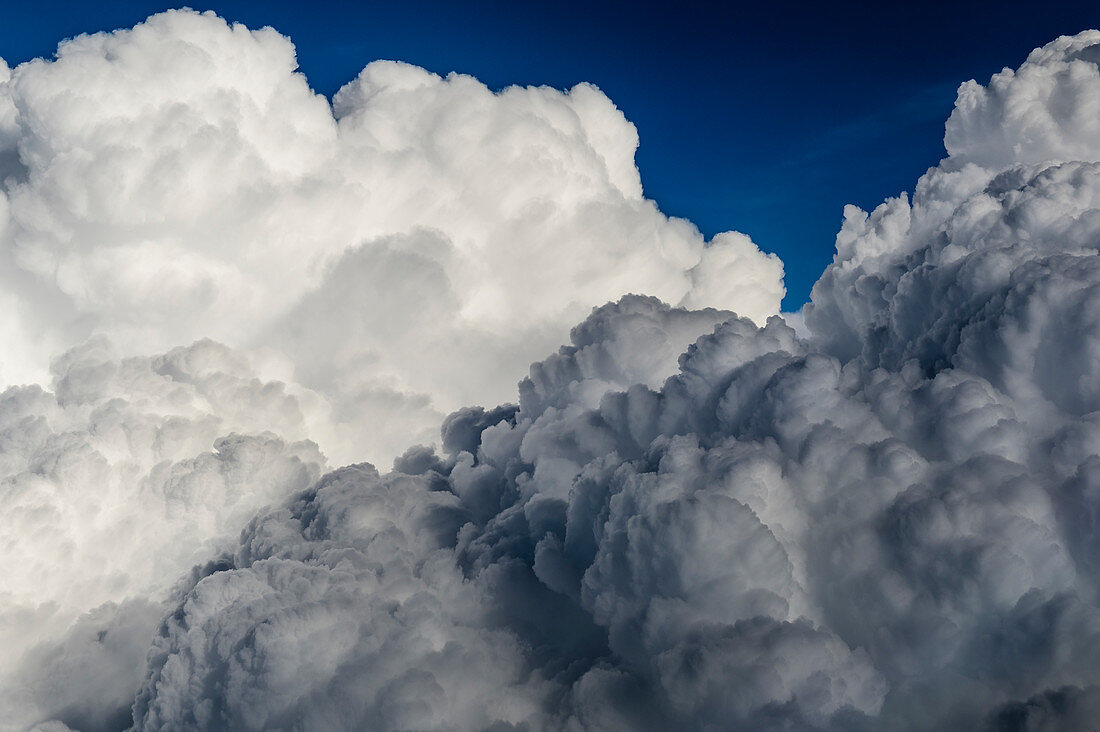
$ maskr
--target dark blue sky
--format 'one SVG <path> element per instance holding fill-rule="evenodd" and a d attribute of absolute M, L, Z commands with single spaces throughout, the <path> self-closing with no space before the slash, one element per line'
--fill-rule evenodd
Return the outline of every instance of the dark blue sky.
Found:
<path fill-rule="evenodd" d="M 1019 65 L 1030 49 L 1060 35 L 1100 26 L 1100 2 L 846 3 L 647 3 L 563 2 L 530 4 L 497 2 L 290 3 L 222 0 L 194 6 L 255 27 L 271 25 L 295 40 L 301 68 L 317 91 L 330 95 L 373 58 L 406 60 L 442 74 L 453 70 L 474 75 L 494 88 L 516 83 L 568 87 L 582 80 L 598 84 L 638 127 L 641 141 L 637 157 L 646 191 L 666 213 L 692 219 L 707 236 L 730 228 L 748 233 L 765 250 L 778 253 L 787 265 L 787 309 L 798 308 L 831 255 L 845 202 L 869 208 L 902 190 L 910 190 L 917 177 L 943 155 L 942 131 L 959 83 L 973 77 L 983 82 L 1002 67 Z M 170 5 L 138 0 L 116 3 L 54 2 L 9 4 L 0 23 L 0 55 L 13 65 L 36 56 L 50 56 L 59 39 L 85 32 L 129 26 Z"/>

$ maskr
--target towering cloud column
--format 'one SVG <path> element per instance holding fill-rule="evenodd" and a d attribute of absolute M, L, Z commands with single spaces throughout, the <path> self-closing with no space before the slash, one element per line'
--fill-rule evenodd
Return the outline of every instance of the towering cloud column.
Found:
<path fill-rule="evenodd" d="M 690 222 L 666 217 L 644 196 L 634 158 L 638 133 L 597 87 L 491 89 L 457 73 L 444 78 L 407 64 L 375 61 L 328 102 L 297 71 L 292 42 L 270 29 L 252 31 L 208 14 L 175 10 L 132 28 L 62 42 L 54 59 L 0 67 L 0 536 L 7 567 L 0 577 L 0 727 L 56 718 L 82 729 L 113 729 L 126 720 L 142 675 L 147 644 L 180 577 L 233 544 L 253 513 L 308 486 L 327 468 L 367 459 L 387 467 L 410 443 L 437 443 L 444 415 L 467 404 L 508 402 L 531 362 L 556 349 L 591 308 L 634 291 L 697 307 L 731 308 L 761 321 L 777 311 L 783 292 L 781 263 L 735 232 L 706 242 Z M 708 308 L 657 325 L 637 316 L 653 342 L 630 373 L 656 384 L 673 371 L 679 350 L 732 313 Z"/>
<path fill-rule="evenodd" d="M 1100 32 L 1087 32 L 1037 49 L 1018 71 L 997 74 L 987 87 L 966 83 L 947 128 L 948 158 L 921 178 L 912 197 L 892 198 L 870 214 L 849 208 L 834 261 L 814 289 L 802 339 L 778 317 L 760 325 L 732 316 L 686 349 L 667 382 L 638 366 L 640 354 L 695 316 L 632 297 L 598 310 L 573 333 L 573 345 L 533 367 L 516 407 L 460 410 L 443 422 L 443 454 L 411 448 L 387 475 L 362 466 L 335 472 L 281 508 L 257 515 L 235 549 L 193 575 L 156 639 L 134 710 L 138 729 L 184 726 L 435 729 L 524 725 L 534 729 L 1079 729 L 1100 710 L 1100 616 L 1096 526 L 1100 510 L 1100 136 Z"/>

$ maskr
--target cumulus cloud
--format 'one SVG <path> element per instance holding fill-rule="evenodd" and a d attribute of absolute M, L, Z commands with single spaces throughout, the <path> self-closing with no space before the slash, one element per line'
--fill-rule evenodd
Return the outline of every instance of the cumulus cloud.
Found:
<path fill-rule="evenodd" d="M 1058 39 L 984 85 L 964 83 L 945 135 L 949 156 L 904 194 L 868 213 L 848 207 L 835 255 L 794 328 L 775 313 L 781 266 L 734 232 L 706 243 L 689 223 L 665 217 L 643 196 L 634 163 L 635 130 L 596 88 L 488 90 L 474 79 L 375 62 L 329 103 L 309 90 L 285 38 L 187 11 L 158 15 L 133 30 L 75 38 L 54 59 L 0 70 L 0 280 L 4 285 L 5 378 L 41 381 L 0 393 L 0 541 L 9 559 L 0 589 L 0 717 L 13 729 L 602 729 L 1076 729 L 1100 708 L 1100 564 L 1097 560 L 1100 294 L 1100 31 Z M 399 455 L 388 473 L 363 462 L 322 473 L 355 456 Z"/>
<path fill-rule="evenodd" d="M 296 400 L 281 384 L 257 380 L 246 358 L 208 340 L 158 356 L 119 359 L 103 341 L 93 341 L 54 360 L 52 389 L 14 386 L 0 395 L 0 540 L 6 565 L 0 588 L 0 644 L 6 651 L 0 670 L 0 716 L 9 724 L 28 723 L 47 713 L 65 715 L 70 702 L 79 708 L 81 726 L 98 729 L 130 702 L 146 646 L 172 587 L 190 567 L 231 544 L 251 513 L 310 485 L 327 465 L 316 445 L 304 438 L 304 418 Z M 103 703 L 106 709 L 89 715 L 76 701 Z"/>
<path fill-rule="evenodd" d="M 9 300 L 2 332 L 10 345 L 0 366 L 0 382 L 43 381 L 48 358 L 95 332 L 109 335 L 125 355 L 155 353 L 205 336 L 236 347 L 275 349 L 289 360 L 298 381 L 330 398 L 347 427 L 327 448 L 341 459 L 389 460 L 410 441 L 430 439 L 442 415 L 467 403 L 505 401 L 529 364 L 560 344 L 589 309 L 632 291 L 691 306 L 724 308 L 760 320 L 777 311 L 783 293 L 781 263 L 740 234 L 726 233 L 707 243 L 690 221 L 667 218 L 644 196 L 634 159 L 638 133 L 595 86 L 489 89 L 472 77 L 454 73 L 444 78 L 405 63 L 372 62 L 329 103 L 297 72 L 293 44 L 271 29 L 252 31 L 208 14 L 177 11 L 157 15 L 133 29 L 78 37 L 60 44 L 55 58 L 0 69 L 0 279 Z"/>
<path fill-rule="evenodd" d="M 209 14 L 172 10 L 130 29 L 66 40 L 53 59 L 0 67 L 0 385 L 0 534 L 6 566 L 0 585 L 0 728 L 44 722 L 91 730 L 124 726 L 143 672 L 146 647 L 181 575 L 229 547 L 251 515 L 312 484 L 327 467 L 365 459 L 387 464 L 411 443 L 437 443 L 443 415 L 466 404 L 509 400 L 531 361 L 556 348 L 591 308 L 634 291 L 698 309 L 651 316 L 649 303 L 627 314 L 648 344 L 578 335 L 579 358 L 604 359 L 631 347 L 639 362 L 604 373 L 589 394 L 641 380 L 655 385 L 675 370 L 676 356 L 700 334 L 736 311 L 761 320 L 777 310 L 783 293 L 781 262 L 732 231 L 706 242 L 691 222 L 667 218 L 644 196 L 634 158 L 638 134 L 622 114 L 595 86 L 489 89 L 468 75 L 441 77 L 407 64 L 375 61 L 330 101 L 314 93 L 297 69 L 292 43 L 271 29 L 252 31 Z M 456 696 L 455 715 L 475 703 Z"/>
<path fill-rule="evenodd" d="M 846 729 L 1074 729 L 1094 716 L 1100 679 L 1100 615 L 1095 538 L 1098 416 L 1095 363 L 1100 263 L 1099 32 L 1086 32 L 1036 50 L 1018 71 L 998 74 L 987 88 L 965 83 L 948 126 L 948 158 L 920 179 L 913 195 L 889 200 L 870 214 L 849 207 L 834 261 L 814 289 L 802 336 L 776 316 L 766 322 L 694 313 L 635 296 L 596 310 L 573 333 L 573 345 L 532 367 L 515 406 L 459 409 L 443 423 L 442 452 L 412 447 L 386 475 L 364 465 L 336 471 L 283 506 L 257 514 L 236 546 L 193 573 L 159 627 L 133 711 L 137 729 L 215 728 Z M 709 327 L 715 328 L 682 351 L 678 372 L 663 382 L 659 362 L 675 349 L 677 324 Z"/>

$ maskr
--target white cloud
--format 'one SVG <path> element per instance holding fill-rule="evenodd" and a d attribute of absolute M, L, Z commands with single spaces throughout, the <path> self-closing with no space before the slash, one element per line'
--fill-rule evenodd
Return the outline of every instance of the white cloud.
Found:
<path fill-rule="evenodd" d="M 20 313 L 6 329 L 13 344 L 0 368 L 7 382 L 42 380 L 48 357 L 96 332 L 108 334 L 123 352 L 148 354 L 207 336 L 236 347 L 277 347 L 299 370 L 302 381 L 343 405 L 356 398 L 364 414 L 343 432 L 353 443 L 325 445 L 345 458 L 388 460 L 395 453 L 394 430 L 376 426 L 404 411 L 401 439 L 421 439 L 446 412 L 473 401 L 505 401 L 528 364 L 564 340 L 570 327 L 593 307 L 632 291 L 672 302 L 726 308 L 760 320 L 779 310 L 782 265 L 742 235 L 726 234 L 707 244 L 689 221 L 667 218 L 644 196 L 633 159 L 638 133 L 597 88 L 583 83 L 569 91 L 512 87 L 495 94 L 471 76 L 440 77 L 416 67 L 388 61 L 371 63 L 328 104 L 298 72 L 291 42 L 270 29 L 251 31 L 208 14 L 174 10 L 131 29 L 76 38 L 59 46 L 56 60 L 22 64 L 0 90 L 0 160 L 21 161 L 0 185 L 0 272 Z"/>
<path fill-rule="evenodd" d="M 239 724 L 442 729 L 512 724 L 538 729 L 738 727 L 748 729 L 1072 729 L 1091 717 L 1100 683 L 1100 614 L 1096 555 L 1098 394 L 1095 371 L 1100 302 L 1100 141 L 1091 136 L 1100 87 L 1094 32 L 1036 50 L 1019 72 L 998 75 L 988 90 L 965 84 L 949 127 L 950 157 L 919 180 L 913 198 L 891 199 L 870 214 L 849 208 L 834 262 L 816 286 L 800 337 L 779 318 L 762 327 L 731 317 L 684 350 L 678 374 L 664 382 L 638 358 L 654 343 L 658 361 L 709 318 L 633 297 L 599 310 L 573 332 L 574 345 L 532 367 L 516 409 L 462 409 L 444 422 L 444 455 L 411 449 L 388 476 L 353 471 L 336 474 L 286 507 L 259 515 L 223 567 L 196 578 L 162 628 L 136 708 L 138 726 Z M 327 666 L 299 676 L 282 649 L 304 645 Z"/>
<path fill-rule="evenodd" d="M 1100 233 L 1100 33 L 1059 39 L 983 87 L 965 83 L 947 129 L 948 158 L 921 178 L 914 191 L 867 213 L 850 206 L 830 265 L 795 331 L 773 313 L 781 293 L 779 265 L 732 232 L 706 246 L 689 222 L 665 218 L 643 195 L 633 160 L 636 132 L 595 88 L 488 90 L 475 80 L 388 62 L 372 64 L 329 105 L 296 74 L 288 40 L 185 11 L 157 16 L 135 30 L 74 39 L 51 61 L 19 66 L 0 89 L 0 273 L 10 304 L 1 333 L 14 344 L 5 374 L 35 376 L 49 356 L 97 331 L 107 334 L 54 359 L 50 387 L 15 387 L 0 395 L 0 543 L 11 556 L 0 589 L 0 637 L 12 660 L 0 668 L 0 713 L 10 724 L 97 729 L 137 728 L 674 729 L 711 727 L 840 729 L 1073 728 L 1095 711 L 1100 679 L 1100 566 L 1096 559 Z M 444 409 L 508 399 L 529 358 L 549 352 L 582 314 L 569 345 L 531 367 L 516 406 L 460 408 L 442 421 L 441 451 L 410 447 L 387 475 L 360 464 L 317 478 L 330 459 L 395 454 L 402 445 L 435 439 L 430 427 Z"/>
<path fill-rule="evenodd" d="M 47 712 L 64 713 L 66 704 L 100 698 L 108 718 L 141 675 L 132 673 L 163 610 L 161 604 L 181 574 L 230 543 L 252 512 L 316 481 L 326 463 L 314 443 L 304 440 L 305 422 L 297 401 L 280 383 L 258 381 L 245 358 L 208 340 L 152 358 L 117 359 L 103 341 L 94 341 L 55 360 L 52 392 L 37 386 L 11 388 L 0 394 L 0 542 L 4 549 L 5 569 L 0 586 L 0 642 L 6 657 L 0 668 L 0 716 L 8 726 L 24 724 Z M 131 669 L 121 676 L 121 690 L 111 685 L 119 653 Z M 100 629 L 111 638 L 107 645 L 88 642 Z"/>
<path fill-rule="evenodd" d="M 312 483 L 325 466 L 369 458 L 385 465 L 413 442 L 437 443 L 442 416 L 464 404 L 509 400 L 531 361 L 556 347 L 590 309 L 633 290 L 695 305 L 731 306 L 760 319 L 776 311 L 783 292 L 781 263 L 732 232 L 707 243 L 691 223 L 665 217 L 643 194 L 635 163 L 636 130 L 598 89 L 509 88 L 495 94 L 471 76 L 440 77 L 399 62 L 373 62 L 329 104 L 297 72 L 292 42 L 270 29 L 252 31 L 208 14 L 172 10 L 129 30 L 83 36 L 62 43 L 55 58 L 0 69 L 0 385 L 23 384 L 0 394 L 0 541 L 9 567 L 0 583 L 0 727 L 51 718 L 81 728 L 112 728 L 133 696 L 145 647 L 174 584 L 189 568 L 228 545 L 254 511 Z M 632 372 L 656 381 L 673 371 L 679 350 L 730 313 L 710 310 L 672 320 Z"/>

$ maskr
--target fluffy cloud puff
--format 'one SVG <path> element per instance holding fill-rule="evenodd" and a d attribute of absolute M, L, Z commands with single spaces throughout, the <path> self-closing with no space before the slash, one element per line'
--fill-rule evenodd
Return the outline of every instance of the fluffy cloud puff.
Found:
<path fill-rule="evenodd" d="M 693 315 L 634 297 L 596 311 L 574 331 L 574 346 L 532 367 L 515 406 L 458 410 L 443 425 L 443 453 L 411 448 L 385 476 L 363 466 L 337 471 L 283 507 L 256 516 L 237 547 L 194 573 L 160 626 L 133 710 L 136 729 L 238 728 L 827 729 L 1073 729 L 1095 714 L 1100 683 L 1100 615 L 1095 527 L 1100 508 L 1095 342 L 1100 332 L 1100 143 L 1095 135 L 1100 89 L 1100 32 L 1057 40 L 984 88 L 966 83 L 948 126 L 949 157 L 919 180 L 914 196 L 890 200 L 870 214 L 849 208 L 834 262 L 814 289 L 803 339 L 777 317 L 761 328 L 747 319 L 729 318 L 681 354 L 678 373 L 659 385 L 643 363 L 652 334 Z"/>
<path fill-rule="evenodd" d="M 83 729 L 116 729 L 127 724 L 149 643 L 179 577 L 190 567 L 231 546 L 240 530 L 260 507 L 279 502 L 315 481 L 327 462 L 314 443 L 305 438 L 320 421 L 317 394 L 256 376 L 267 368 L 245 354 L 207 340 L 154 357 L 118 357 L 108 342 L 99 338 L 66 353 L 53 362 L 52 387 L 12 387 L 0 396 L 0 542 L 11 565 L 0 583 L 0 641 L 8 655 L 0 667 L 0 711 L 7 729 L 50 718 Z M 574 330 L 574 345 L 543 364 L 543 373 L 583 371 L 589 375 L 585 388 L 571 391 L 533 388 L 530 399 L 595 400 L 608 389 L 623 387 L 639 380 L 657 384 L 674 369 L 677 355 L 701 332 L 730 317 L 729 312 L 676 310 L 651 299 L 632 298 L 600 312 L 614 312 L 614 329 L 594 319 Z"/>
<path fill-rule="evenodd" d="M 740 234 L 726 233 L 707 243 L 689 221 L 666 218 L 644 194 L 634 160 L 637 131 L 596 87 L 583 83 L 566 92 L 543 87 L 492 91 L 468 75 L 443 78 L 408 64 L 375 61 L 329 101 L 308 88 L 289 40 L 270 29 L 252 31 L 208 14 L 177 10 L 157 15 L 133 29 L 78 37 L 60 45 L 55 59 L 0 67 L 0 281 L 6 300 L 0 330 L 9 346 L 0 365 L 0 382 L 44 381 L 47 358 L 97 332 L 108 334 L 124 354 L 149 354 L 206 336 L 235 347 L 275 349 L 289 360 L 298 381 L 331 399 L 346 430 L 326 448 L 346 459 L 389 460 L 411 441 L 430 439 L 443 414 L 468 403 L 505 401 L 529 363 L 555 348 L 590 308 L 634 291 L 688 306 L 725 308 L 760 320 L 777 311 L 783 291 L 781 263 Z"/>
<path fill-rule="evenodd" d="M 130 703 L 148 643 L 169 592 L 181 574 L 231 543 L 251 514 L 312 484 L 326 465 L 316 445 L 304 439 L 305 423 L 297 401 L 281 384 L 256 379 L 246 358 L 208 340 L 152 358 L 117 358 L 103 341 L 94 341 L 55 360 L 52 391 L 36 386 L 10 388 L 0 395 L 0 544 L 6 564 L 0 587 L 0 644 L 5 650 L 0 669 L 0 716 L 6 729 L 56 715 L 90 729 L 107 728 Z"/>
<path fill-rule="evenodd" d="M 403 63 L 372 63 L 329 104 L 298 74 L 291 42 L 269 29 L 253 32 L 205 13 L 162 13 L 133 29 L 63 42 L 55 59 L 0 70 L 0 384 L 36 381 L 46 386 L 15 386 L 0 394 L 0 541 L 10 565 L 0 583 L 0 728 L 51 720 L 88 730 L 124 726 L 142 675 L 147 644 L 181 573 L 228 546 L 255 511 L 313 483 L 326 466 L 364 458 L 389 461 L 411 442 L 436 442 L 443 414 L 466 403 L 507 398 L 532 359 L 554 348 L 589 308 L 634 289 L 703 309 L 690 311 L 624 303 L 622 316 L 648 345 L 583 332 L 575 337 L 583 357 L 611 365 L 621 349 L 633 347 L 637 363 L 604 373 L 589 395 L 640 380 L 656 385 L 672 372 L 682 348 L 733 313 L 702 306 L 729 305 L 760 319 L 779 308 L 782 265 L 735 232 L 705 242 L 690 222 L 666 218 L 643 195 L 634 161 L 636 130 L 596 87 L 510 89 L 494 93 L 469 76 L 440 77 Z"/>

